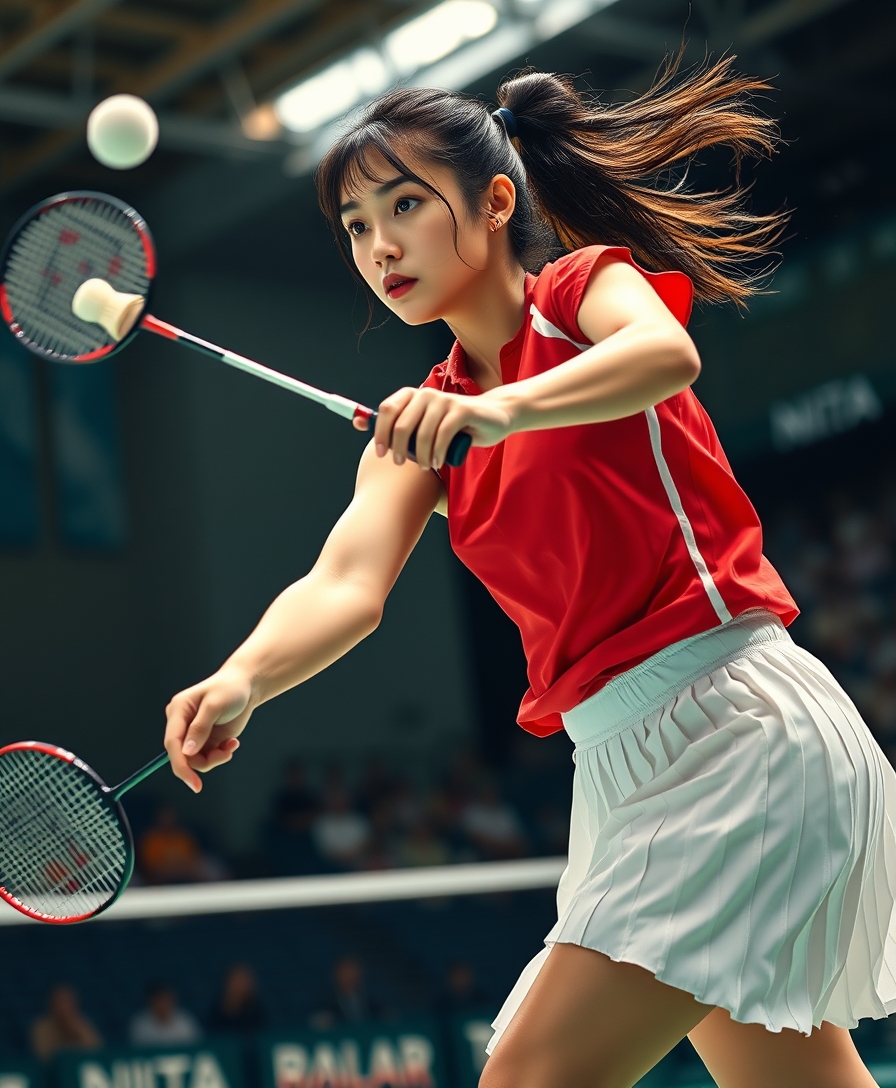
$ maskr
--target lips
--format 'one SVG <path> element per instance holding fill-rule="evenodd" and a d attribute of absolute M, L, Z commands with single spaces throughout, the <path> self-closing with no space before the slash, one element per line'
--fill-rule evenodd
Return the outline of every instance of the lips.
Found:
<path fill-rule="evenodd" d="M 395 273 L 391 273 L 383 279 L 383 287 L 386 294 L 389 298 L 397 298 L 409 291 L 417 281 L 416 279 Z"/>

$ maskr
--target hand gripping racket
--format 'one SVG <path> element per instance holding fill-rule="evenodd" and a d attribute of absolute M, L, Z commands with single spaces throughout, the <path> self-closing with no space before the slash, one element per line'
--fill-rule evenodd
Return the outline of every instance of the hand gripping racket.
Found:
<path fill-rule="evenodd" d="M 120 799 L 123 794 L 169 761 L 165 752 L 115 787 L 108 787 L 91 768 L 68 751 L 52 745 L 33 741 L 16 743 L 0 748 L 0 898 L 33 919 L 58 924 L 79 922 L 98 915 L 116 900 L 132 877 L 135 843 Z"/>
<path fill-rule="evenodd" d="M 152 316 L 147 310 L 156 269 L 155 247 L 146 224 L 134 209 L 113 197 L 97 192 L 79 191 L 57 195 L 31 208 L 13 228 L 0 255 L 0 312 L 16 339 L 34 353 L 60 362 L 85 363 L 104 358 L 125 346 L 141 329 L 178 342 L 320 404 L 344 418 L 363 420 L 371 431 L 378 415 L 374 410 L 339 395 L 328 393 L 194 336 Z M 451 440 L 445 462 L 454 468 L 463 462 L 473 439 L 462 431 Z M 414 454 L 414 439 L 412 435 L 408 453 Z"/>

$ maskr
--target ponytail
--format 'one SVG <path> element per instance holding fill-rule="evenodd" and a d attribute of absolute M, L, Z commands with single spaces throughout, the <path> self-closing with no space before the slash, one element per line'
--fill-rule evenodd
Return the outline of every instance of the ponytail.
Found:
<path fill-rule="evenodd" d="M 481 214 L 480 198 L 495 174 L 507 174 L 517 189 L 517 203 L 507 226 L 513 255 L 526 270 L 536 272 L 557 253 L 593 244 L 623 245 L 650 271 L 681 270 L 693 280 L 697 300 L 710 303 L 732 301 L 742 308 L 774 266 L 753 269 L 754 263 L 776 255 L 772 248 L 783 232 L 790 213 L 753 214 L 744 208 L 748 187 L 740 187 L 739 170 L 742 157 L 770 156 L 779 141 L 775 121 L 749 109 L 749 97 L 770 85 L 730 72 L 734 56 L 698 65 L 675 84 L 684 45 L 647 92 L 629 102 L 607 106 L 585 100 L 566 77 L 531 71 L 505 81 L 498 90 L 499 111 L 458 93 L 426 88 L 398 88 L 374 100 L 329 149 L 315 174 L 319 200 L 348 267 L 365 288 L 350 255 L 350 243 L 338 212 L 346 190 L 374 177 L 371 155 L 379 155 L 399 172 L 414 178 L 444 202 L 457 230 L 456 214 L 440 192 L 412 170 L 407 159 L 422 154 L 429 163 L 452 168 L 469 214 Z M 663 177 L 673 166 L 687 166 L 698 152 L 717 143 L 733 149 L 738 169 L 732 190 L 696 193 L 685 187 L 687 168 L 677 183 L 663 185 Z"/>
<path fill-rule="evenodd" d="M 734 301 L 741 307 L 773 268 L 751 269 L 750 265 L 774 255 L 773 247 L 785 229 L 790 213 L 754 214 L 743 207 L 747 188 L 739 186 L 742 157 L 770 157 L 779 140 L 775 121 L 748 109 L 748 96 L 770 88 L 767 83 L 730 73 L 734 56 L 698 65 L 679 84 L 672 83 L 682 60 L 683 46 L 646 93 L 628 102 L 607 106 L 588 101 L 562 76 L 532 71 L 505 81 L 498 90 L 498 104 L 514 116 L 516 145 L 540 211 L 563 245 L 570 250 L 597 243 L 627 246 L 642 264 L 657 271 L 681 270 L 693 280 L 697 300 L 708 302 Z M 676 184 L 664 188 L 659 180 L 672 166 L 686 164 L 701 150 L 720 143 L 733 149 L 737 167 L 734 189 L 699 193 L 686 188 L 687 169 Z"/>

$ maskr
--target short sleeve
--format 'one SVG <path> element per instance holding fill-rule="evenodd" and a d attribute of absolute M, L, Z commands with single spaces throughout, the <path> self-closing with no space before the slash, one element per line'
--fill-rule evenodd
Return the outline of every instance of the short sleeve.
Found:
<path fill-rule="evenodd" d="M 641 273 L 648 281 L 672 314 L 682 326 L 686 326 L 692 310 L 694 290 L 691 280 L 685 273 L 677 271 L 650 272 L 642 268 L 634 259 L 629 248 L 618 246 L 588 246 L 565 255 L 546 267 L 538 278 L 535 293 L 535 304 L 542 313 L 575 341 L 582 342 L 588 340 L 578 327 L 577 316 L 585 290 L 597 260 L 605 256 L 624 261 Z"/>

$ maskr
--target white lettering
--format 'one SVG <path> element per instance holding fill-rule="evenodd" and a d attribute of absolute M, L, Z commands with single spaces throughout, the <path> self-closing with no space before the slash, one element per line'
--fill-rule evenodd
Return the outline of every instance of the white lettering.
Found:
<path fill-rule="evenodd" d="M 310 1073 L 307 1083 L 307 1088 L 342 1088 L 342 1080 L 338 1057 L 335 1049 L 331 1043 L 320 1043 L 315 1048 L 313 1054 Z"/>
<path fill-rule="evenodd" d="M 394 1088 L 399 1082 L 399 1065 L 397 1056 L 391 1042 L 384 1038 L 376 1038 L 372 1044 L 371 1048 L 367 1081 L 367 1088 Z"/>
<path fill-rule="evenodd" d="M 289 1044 L 275 1046 L 273 1053 L 274 1080 L 275 1088 L 302 1088 L 309 1068 L 309 1058 L 307 1050 L 301 1046 Z"/>
<path fill-rule="evenodd" d="M 770 406 L 770 417 L 772 441 L 775 448 L 784 452 L 798 446 L 807 445 L 832 435 L 852 429 L 865 420 L 875 420 L 883 414 L 884 406 L 867 377 L 860 374 L 826 383 L 790 401 L 777 401 Z"/>
<path fill-rule="evenodd" d="M 494 1033 L 492 1026 L 486 1021 L 473 1020 L 464 1024 L 463 1029 L 464 1034 L 470 1045 L 471 1051 L 470 1057 L 474 1068 L 478 1073 L 484 1069 L 488 1056 L 486 1050 L 486 1046 Z"/>
<path fill-rule="evenodd" d="M 408 1088 L 431 1088 L 434 1083 L 432 1075 L 432 1067 L 434 1056 L 432 1044 L 426 1037 L 418 1035 L 406 1035 L 398 1037 L 398 1045 L 404 1070 L 404 1079 L 403 1084 Z"/>
<path fill-rule="evenodd" d="M 190 1083 L 190 1088 L 230 1088 L 218 1062 L 212 1053 L 200 1052 L 195 1055 Z"/>
<path fill-rule="evenodd" d="M 79 1066 L 79 1080 L 80 1088 L 113 1088 L 111 1079 L 104 1068 L 96 1062 L 86 1062 Z"/>
<path fill-rule="evenodd" d="M 184 1088 L 184 1078 L 191 1066 L 191 1058 L 187 1055 L 164 1055 L 155 1059 L 154 1064 L 156 1072 L 165 1080 L 165 1088 Z"/>
<path fill-rule="evenodd" d="M 361 1064 L 359 1048 L 355 1040 L 346 1039 L 341 1042 L 342 1081 L 338 1088 L 365 1088 L 365 1079 L 361 1071 Z"/>

